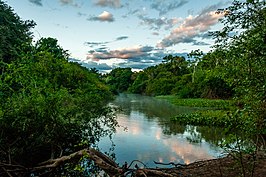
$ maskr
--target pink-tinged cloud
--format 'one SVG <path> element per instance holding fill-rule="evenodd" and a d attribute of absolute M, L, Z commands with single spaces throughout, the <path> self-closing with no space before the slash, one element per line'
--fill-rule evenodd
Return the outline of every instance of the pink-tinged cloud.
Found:
<path fill-rule="evenodd" d="M 120 8 L 121 6 L 120 0 L 97 0 L 97 2 L 95 4 L 99 6 L 105 7 Z"/>
<path fill-rule="evenodd" d="M 93 51 L 90 51 L 87 56 L 87 59 L 91 59 L 97 61 L 97 60 L 106 59 L 110 59 L 114 58 L 121 59 L 136 59 L 134 58 L 149 56 L 151 51 L 153 51 L 153 47 L 147 46 L 136 46 L 138 47 L 126 48 L 119 49 L 113 50 Z"/>
<path fill-rule="evenodd" d="M 210 27 L 218 23 L 218 19 L 222 18 L 224 14 L 219 14 L 214 11 L 210 11 L 212 12 L 206 12 L 202 13 L 199 15 L 194 17 L 190 15 L 184 21 L 180 26 L 176 28 L 167 36 L 161 41 L 157 44 L 157 47 L 163 48 L 172 46 L 179 43 L 199 43 L 194 38 L 198 37 L 202 37 L 204 33 L 206 33 L 209 29 L 210 31 Z"/>
<path fill-rule="evenodd" d="M 104 11 L 99 15 L 100 16 L 90 18 L 87 20 L 94 21 L 109 22 L 113 22 L 114 21 L 114 17 L 113 16 L 110 12 Z"/>

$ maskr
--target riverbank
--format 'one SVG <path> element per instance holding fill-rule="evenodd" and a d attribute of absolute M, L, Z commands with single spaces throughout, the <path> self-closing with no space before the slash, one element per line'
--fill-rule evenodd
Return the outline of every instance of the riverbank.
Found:
<path fill-rule="evenodd" d="M 252 177 L 250 176 L 259 177 L 265 177 L 266 171 L 266 153 L 264 152 L 260 152 L 254 156 L 250 155 L 244 155 L 242 161 L 243 159 L 243 167 L 240 162 L 239 160 L 232 156 L 229 156 L 222 158 L 215 159 L 195 162 L 183 167 L 168 169 L 162 169 L 163 172 L 174 176 L 191 177 L 232 177 L 241 176 Z"/>
<path fill-rule="evenodd" d="M 251 132 L 246 130 L 253 127 L 249 125 L 254 121 L 247 119 L 250 117 L 248 115 L 240 110 L 237 111 L 237 106 L 241 106 L 240 105 L 231 100 L 220 100 L 198 99 L 181 99 L 175 96 L 159 96 L 158 99 L 163 99 L 177 106 L 200 107 L 204 109 L 188 114 L 179 114 L 171 119 L 181 124 L 188 125 L 200 125 L 226 127 L 226 128 L 230 127 L 236 130 L 241 130 L 244 132 Z M 188 165 L 184 167 L 179 168 L 167 169 L 165 172 L 174 176 L 181 176 L 214 177 L 230 177 L 241 176 L 248 177 L 252 176 L 261 177 L 265 177 L 266 171 L 266 158 L 265 151 L 257 154 L 253 156 L 251 155 L 242 155 L 242 153 L 238 153 L 234 156 L 229 156 L 222 158 L 216 159 L 197 162 Z M 227 143 L 234 142 L 240 137 L 237 136 L 235 140 L 232 136 Z"/>

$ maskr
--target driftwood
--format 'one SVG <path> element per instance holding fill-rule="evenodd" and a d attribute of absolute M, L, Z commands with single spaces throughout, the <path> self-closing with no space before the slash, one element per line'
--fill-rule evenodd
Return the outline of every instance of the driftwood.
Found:
<path fill-rule="evenodd" d="M 65 163 L 72 161 L 76 159 L 79 159 L 86 155 L 89 159 L 93 160 L 96 165 L 103 170 L 110 176 L 117 176 L 117 174 L 122 174 L 123 171 L 121 167 L 120 169 L 117 164 L 107 156 L 104 154 L 92 148 L 87 148 L 89 149 L 84 149 L 71 154 L 67 156 L 63 156 L 59 158 L 55 159 L 51 159 L 47 161 L 40 163 L 39 165 L 32 170 L 37 171 L 48 169 L 51 168 L 56 168 Z"/>
<path fill-rule="evenodd" d="M 163 172 L 158 169 L 150 169 L 146 168 L 142 169 L 135 165 L 134 168 L 130 168 L 133 162 L 140 162 L 136 160 L 134 161 L 127 167 L 127 164 L 125 164 L 121 167 L 118 166 L 114 161 L 104 154 L 92 148 L 87 148 L 89 149 L 84 149 L 66 156 L 61 157 L 56 159 L 51 159 L 47 161 L 40 163 L 39 166 L 38 166 L 33 169 L 34 171 L 47 170 L 51 168 L 56 168 L 65 163 L 72 161 L 76 159 L 79 159 L 85 155 L 90 159 L 94 161 L 95 164 L 107 174 L 112 177 L 113 176 L 122 177 L 127 175 L 130 174 L 133 176 L 140 177 L 155 176 L 170 177 L 174 177 L 173 175 L 169 174 Z"/>

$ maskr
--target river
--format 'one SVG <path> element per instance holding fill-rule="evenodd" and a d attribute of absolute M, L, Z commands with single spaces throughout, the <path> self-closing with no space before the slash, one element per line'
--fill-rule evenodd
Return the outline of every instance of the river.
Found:
<path fill-rule="evenodd" d="M 219 129 L 206 127 L 184 126 L 178 124 L 170 121 L 170 118 L 178 114 L 192 112 L 197 110 L 197 108 L 183 107 L 178 107 L 169 103 L 164 100 L 160 100 L 152 97 L 130 94 L 120 94 L 110 105 L 123 109 L 117 113 L 117 119 L 119 126 L 111 139 L 107 137 L 101 139 L 99 143 L 99 147 L 102 152 L 114 153 L 115 157 L 115 161 L 121 165 L 125 162 L 129 163 L 133 160 L 139 160 L 149 167 L 155 167 L 154 161 L 164 163 L 174 162 L 175 163 L 188 164 L 196 161 L 216 158 L 222 154 L 222 150 L 216 145 L 221 140 L 222 136 Z"/>

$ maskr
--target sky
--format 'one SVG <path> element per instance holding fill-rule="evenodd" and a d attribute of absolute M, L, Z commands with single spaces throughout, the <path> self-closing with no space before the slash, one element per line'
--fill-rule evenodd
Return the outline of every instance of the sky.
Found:
<path fill-rule="evenodd" d="M 134 71 L 138 71 L 161 62 L 163 57 L 169 54 L 184 56 L 193 50 L 199 49 L 204 52 L 208 52 L 214 43 L 208 32 L 219 30 L 222 26 L 218 20 L 222 18 L 222 14 L 214 13 L 218 9 L 226 7 L 231 3 L 227 0 L 3 0 L 24 20 L 34 20 L 37 25 L 32 31 L 34 35 L 35 42 L 42 37 L 49 37 L 56 38 L 60 46 L 69 51 L 71 59 L 71 61 L 76 61 L 89 68 L 96 68 L 102 72 L 107 72 L 116 67 L 131 67 Z"/>

